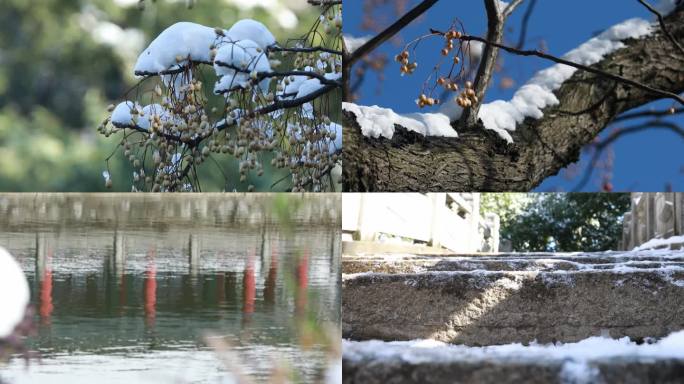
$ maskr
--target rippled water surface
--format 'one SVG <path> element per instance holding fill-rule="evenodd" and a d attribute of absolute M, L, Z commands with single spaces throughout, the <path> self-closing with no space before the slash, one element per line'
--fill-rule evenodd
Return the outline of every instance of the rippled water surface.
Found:
<path fill-rule="evenodd" d="M 31 361 L 28 369 L 18 357 L 0 371 L 0 378 L 9 383 L 205 383 L 228 382 L 225 368 L 214 351 L 205 346 L 204 337 L 221 337 L 237 351 L 246 372 L 264 381 L 275 364 L 292 366 L 306 381 L 315 381 L 329 358 L 316 343 L 303 351 L 296 325 L 304 321 L 339 326 L 339 227 L 339 196 L 329 195 L 299 197 L 276 201 L 270 196 L 199 195 L 166 197 L 107 195 L 0 195 L 0 243 L 18 258 L 29 280 L 36 312 L 37 336 L 28 341 L 32 349 L 40 352 L 41 361 Z M 283 225 L 282 215 L 291 218 Z"/>

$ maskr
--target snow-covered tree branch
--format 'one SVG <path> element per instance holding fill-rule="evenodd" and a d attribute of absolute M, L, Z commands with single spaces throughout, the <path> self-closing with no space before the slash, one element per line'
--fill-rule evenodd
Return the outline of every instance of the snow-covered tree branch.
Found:
<path fill-rule="evenodd" d="M 480 38 L 459 32 L 457 23 L 445 32 L 434 31 L 420 38 L 447 38 L 443 56 L 454 59 L 447 74 L 431 75 L 437 86 L 462 93 L 453 101 L 432 99 L 430 86 L 417 101 L 419 106 L 441 105 L 439 113 L 417 113 L 401 115 L 389 109 L 344 103 L 344 189 L 351 191 L 474 191 L 491 191 L 530 190 L 565 166 L 578 160 L 581 148 L 595 140 L 599 133 L 622 113 L 658 99 L 669 98 L 680 104 L 684 87 L 684 57 L 673 40 L 680 44 L 684 39 L 684 5 L 674 0 L 661 2 L 662 22 L 631 19 L 612 27 L 560 58 L 540 51 L 526 51 L 502 44 L 499 35 L 505 18 L 520 2 L 485 1 L 489 21 L 487 37 Z M 481 103 L 487 88 L 488 69 L 493 66 L 492 54 L 498 49 L 504 49 L 510 53 L 547 59 L 556 64 L 538 73 L 517 91 L 511 100 Z M 474 40 L 485 45 L 475 84 L 470 83 L 458 65 L 464 65 L 464 52 Z M 411 73 L 413 47 L 411 42 L 397 58 L 404 72 Z"/>
<path fill-rule="evenodd" d="M 139 55 L 134 71 L 142 79 L 120 104 L 110 107 L 111 115 L 97 130 L 106 136 L 116 135 L 123 153 L 133 165 L 132 189 L 156 191 L 201 191 L 201 182 L 197 171 L 207 160 L 228 178 L 227 174 L 213 157 L 230 156 L 239 160 L 240 182 L 245 182 L 250 171 L 262 176 L 266 160 L 274 167 L 288 170 L 292 178 L 280 181 L 294 191 L 304 190 L 317 191 L 336 190 L 335 169 L 339 170 L 342 141 L 339 101 L 342 87 L 341 74 L 342 67 L 341 6 L 338 2 L 321 1 L 309 3 L 320 9 L 321 15 L 305 36 L 279 44 L 264 23 L 249 19 L 240 20 L 228 29 L 208 27 L 190 22 L 179 22 L 167 28 Z M 111 184 L 110 174 L 106 170 L 103 175 L 107 184 Z"/>

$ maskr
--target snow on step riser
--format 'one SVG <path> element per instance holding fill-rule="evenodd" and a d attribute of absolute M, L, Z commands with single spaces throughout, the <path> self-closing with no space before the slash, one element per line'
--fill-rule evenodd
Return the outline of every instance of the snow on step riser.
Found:
<path fill-rule="evenodd" d="M 618 261 L 609 259 L 592 259 L 591 264 L 570 260 L 557 260 L 547 259 L 543 261 L 535 260 L 479 260 L 475 259 L 467 260 L 450 260 L 446 259 L 428 260 L 405 260 L 394 262 L 386 262 L 371 260 L 361 260 L 345 259 L 342 263 L 342 273 L 351 274 L 368 272 L 397 274 L 436 271 L 473 271 L 477 270 L 498 271 L 541 271 L 570 270 L 579 270 L 587 268 L 598 269 L 610 269 L 615 267 L 617 263 L 635 268 L 657 268 L 667 266 L 678 266 L 684 268 L 684 256 L 682 259 L 668 260 L 653 259 L 625 260 Z"/>
<path fill-rule="evenodd" d="M 430 338 L 451 343 L 471 345 L 491 345 L 537 341 L 543 343 L 558 341 L 571 342 L 598 335 L 625 336 L 637 340 L 649 337 L 660 337 L 684 328 L 684 271 L 663 271 L 616 273 L 596 271 L 543 273 L 515 272 L 480 273 L 454 272 L 394 275 L 370 274 L 344 278 L 342 291 L 343 337 L 355 340 L 379 339 L 384 340 L 406 340 Z"/>
<path fill-rule="evenodd" d="M 670 359 L 644 361 L 629 361 L 625 360 L 596 362 L 589 362 L 585 369 L 592 374 L 582 382 L 580 377 L 573 377 L 564 370 L 564 362 L 539 364 L 529 363 L 467 361 L 457 362 L 412 364 L 397 360 L 376 361 L 372 360 L 353 361 L 343 358 L 343 382 L 347 384 L 362 383 L 366 384 L 385 383 L 401 384 L 426 383 L 458 383 L 462 384 L 497 383 L 526 383 L 533 384 L 590 382 L 595 383 L 620 383 L 629 384 L 652 383 L 680 383 L 684 374 L 684 360 Z"/>

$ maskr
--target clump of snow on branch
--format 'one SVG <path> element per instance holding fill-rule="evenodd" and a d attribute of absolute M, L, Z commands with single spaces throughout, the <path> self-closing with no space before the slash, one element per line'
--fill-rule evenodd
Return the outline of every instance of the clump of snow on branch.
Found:
<path fill-rule="evenodd" d="M 159 104 L 151 104 L 143 107 L 136 102 L 129 101 L 125 101 L 118 104 L 112 112 L 111 120 L 114 125 L 121 128 L 126 128 L 137 127 L 148 131 L 156 119 L 162 122 L 166 122 L 172 119 L 171 114 L 168 110 Z"/>
<path fill-rule="evenodd" d="M 220 78 L 213 91 L 218 94 L 227 92 L 239 88 L 244 88 L 248 86 L 251 78 L 255 78 L 258 74 L 270 72 L 271 70 L 270 64 L 266 54 L 259 44 L 249 39 L 245 39 L 234 42 L 229 42 L 221 46 L 217 51 L 214 60 L 214 66 L 216 73 Z M 263 92 L 267 92 L 269 87 L 270 82 L 270 78 L 265 78 L 258 84 Z"/>
<path fill-rule="evenodd" d="M 28 283 L 20 266 L 8 252 L 4 248 L 0 248 L 0 339 L 6 337 L 12 333 L 17 325 L 23 320 L 25 315 L 30 296 Z"/>
<path fill-rule="evenodd" d="M 354 114 L 364 136 L 376 138 L 383 137 L 390 139 L 393 137 L 395 125 L 400 125 L 411 131 L 427 136 L 457 137 L 457 133 L 451 125 L 449 119 L 445 114 L 439 113 L 414 113 L 403 115 L 397 114 L 393 110 L 376 106 L 371 107 L 358 105 L 351 103 L 343 102 L 343 109 Z"/>
<path fill-rule="evenodd" d="M 179 22 L 165 29 L 143 52 L 139 57 L 134 68 L 136 74 L 141 75 L 158 74 L 162 72 L 181 68 L 189 60 L 197 62 L 212 63 L 211 48 L 223 41 L 233 42 L 250 41 L 249 46 L 244 43 L 247 47 L 252 45 L 264 50 L 275 43 L 275 37 L 262 23 L 249 19 L 237 21 L 228 31 L 207 27 L 193 22 Z"/>
<path fill-rule="evenodd" d="M 199 62 L 210 62 L 210 48 L 216 40 L 217 36 L 214 29 L 190 22 L 178 22 L 164 30 L 140 55 L 135 65 L 134 70 L 137 75 L 159 74 L 161 72 L 180 68 L 188 59 Z"/>
<path fill-rule="evenodd" d="M 557 105 L 559 102 L 553 92 L 563 85 L 578 69 L 562 64 L 558 64 L 539 72 L 516 92 L 510 101 L 499 100 L 484 104 L 480 108 L 478 116 L 482 121 L 485 127 L 496 132 L 508 142 L 513 142 L 509 132 L 516 130 L 516 125 L 522 123 L 526 117 L 537 119 L 543 117 L 543 109 L 547 107 Z M 652 23 L 642 19 L 634 18 L 625 21 L 612 27 L 563 56 L 564 59 L 580 64 L 589 65 L 597 63 L 607 55 L 625 46 L 622 41 L 629 38 L 639 38 L 651 33 L 653 29 Z"/>
<path fill-rule="evenodd" d="M 339 109 L 329 107 L 331 91 L 341 89 L 341 7 L 337 5 L 323 5 L 318 23 L 305 36 L 290 40 L 283 46 L 277 44 L 275 37 L 265 25 L 252 19 L 240 20 L 227 29 L 213 28 L 190 22 L 179 22 L 162 31 L 138 57 L 133 71 L 136 75 L 145 77 L 140 84 L 158 75 L 157 84 L 138 88 L 152 97 L 144 97 L 146 105 L 136 100 L 127 100 L 110 107 L 111 114 L 97 130 L 107 137 L 122 130 L 124 134 L 120 147 L 135 169 L 132 190 L 145 189 L 164 191 L 190 190 L 198 184 L 196 167 L 213 155 L 226 154 L 239 159 L 240 182 L 246 182 L 248 172 L 254 171 L 259 177 L 265 173 L 262 153 L 270 152 L 271 166 L 290 171 L 294 191 L 307 189 L 317 191 L 327 188 L 323 182 L 339 162 L 342 143 L 341 127 L 330 119 L 329 114 L 339 115 Z M 204 65 L 211 66 L 218 77 L 216 83 L 206 93 L 201 69 Z M 222 95 L 224 104 L 219 107 L 208 102 L 213 93 Z M 111 177 L 105 177 L 107 187 L 112 185 Z M 228 182 L 228 173 L 219 168 Z"/>
<path fill-rule="evenodd" d="M 298 88 L 297 93 L 295 97 L 296 99 L 305 97 L 311 94 L 316 92 L 324 86 L 319 79 L 315 78 L 311 78 L 313 79 L 305 80 Z M 328 80 L 340 80 L 342 76 L 341 77 L 341 73 L 327 73 L 323 76 Z"/>

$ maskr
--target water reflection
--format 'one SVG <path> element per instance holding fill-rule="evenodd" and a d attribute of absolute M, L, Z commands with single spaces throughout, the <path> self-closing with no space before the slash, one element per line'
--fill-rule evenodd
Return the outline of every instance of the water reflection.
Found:
<path fill-rule="evenodd" d="M 0 197 L 1 232 L 0 243 L 18 257 L 32 287 L 32 301 L 38 309 L 39 334 L 29 344 L 42 353 L 43 363 L 25 372 L 21 363 L 13 361 L 0 377 L 11 382 L 73 382 L 98 372 L 94 367 L 101 363 L 113 382 L 125 380 L 155 382 L 160 376 L 182 382 L 214 382 L 223 369 L 200 340 L 207 330 L 230 339 L 245 358 L 247 372 L 265 378 L 274 360 L 287 362 L 298 369 L 305 379 L 313 379 L 326 358 L 320 350 L 300 351 L 294 322 L 312 310 L 318 322 L 339 323 L 339 226 L 337 212 L 338 196 L 307 197 L 292 234 L 285 235 L 271 218 L 269 197 L 262 196 L 245 204 L 239 198 L 209 197 L 209 202 L 194 197 L 189 209 L 186 200 L 177 199 L 175 205 L 167 201 L 128 198 L 123 202 L 109 197 L 72 195 L 66 202 L 60 198 L 54 204 L 48 195 L 43 200 Z M 142 355 L 149 364 L 137 364 Z M 178 361 L 180 365 L 168 367 L 170 361 Z M 91 380 L 103 381 L 99 376 L 90 376 Z M 211 211 L 211 201 L 220 209 Z M 181 217 L 169 215 L 169 211 L 178 213 Z"/>

